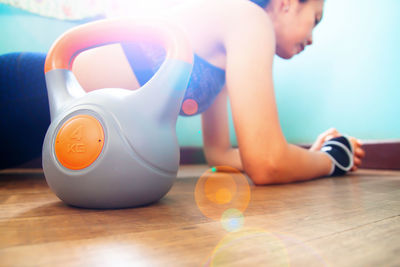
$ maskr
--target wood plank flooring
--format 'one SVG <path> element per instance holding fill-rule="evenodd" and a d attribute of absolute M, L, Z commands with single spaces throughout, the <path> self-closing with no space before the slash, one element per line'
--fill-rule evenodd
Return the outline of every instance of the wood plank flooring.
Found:
<path fill-rule="evenodd" d="M 206 217 L 202 212 L 214 209 L 218 205 L 227 210 L 231 202 L 224 201 L 243 189 L 239 185 L 230 191 L 218 191 L 224 198 L 211 199 L 208 194 L 202 201 L 195 201 L 195 185 L 203 178 L 207 167 L 203 165 L 182 166 L 172 189 L 161 201 L 149 206 L 129 209 L 107 210 L 78 209 L 64 204 L 49 190 L 41 170 L 12 170 L 0 171 L 0 266 L 400 266 L 400 171 L 362 170 L 344 177 L 326 178 L 286 185 L 250 187 L 250 201 L 247 207 L 223 224 L 220 219 Z M 207 207 L 207 198 L 212 200 Z"/>

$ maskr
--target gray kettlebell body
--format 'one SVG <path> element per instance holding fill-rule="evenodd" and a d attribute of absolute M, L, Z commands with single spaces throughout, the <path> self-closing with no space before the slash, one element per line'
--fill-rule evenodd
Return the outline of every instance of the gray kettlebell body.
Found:
<path fill-rule="evenodd" d="M 179 53 L 181 49 L 188 59 L 188 44 L 181 31 L 174 27 L 146 21 L 132 21 L 124 31 L 139 29 L 137 34 L 162 35 L 162 39 L 172 40 L 167 48 L 170 52 L 158 71 L 142 88 L 134 91 L 116 88 L 100 89 L 86 93 L 82 88 L 70 69 L 54 67 L 47 67 L 46 80 L 50 104 L 51 122 L 44 141 L 43 150 L 43 169 L 48 184 L 59 198 L 70 205 L 88 208 L 120 208 L 144 205 L 157 201 L 169 191 L 176 177 L 179 165 L 179 147 L 176 135 L 176 122 L 192 68 L 191 59 L 184 61 Z M 121 27 L 124 21 L 103 21 L 96 24 L 94 28 L 109 27 L 111 31 Z M 61 38 L 56 42 L 66 42 Z M 95 45 L 90 42 L 84 46 Z M 75 34 L 66 32 L 66 36 Z M 90 31 L 91 25 L 85 26 Z"/>

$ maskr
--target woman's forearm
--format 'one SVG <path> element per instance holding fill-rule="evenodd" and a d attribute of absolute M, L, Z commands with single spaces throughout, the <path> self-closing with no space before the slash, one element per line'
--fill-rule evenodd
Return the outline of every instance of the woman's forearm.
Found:
<path fill-rule="evenodd" d="M 224 165 L 232 167 L 240 171 L 243 171 L 243 167 L 240 156 L 238 148 L 230 148 L 226 150 L 213 150 L 211 149 L 205 150 L 205 154 L 208 164 L 212 166 L 224 166 Z"/>
<path fill-rule="evenodd" d="M 260 170 L 268 170 L 261 174 L 262 177 L 253 177 L 249 175 L 255 184 L 263 185 L 270 184 L 281 184 L 308 180 L 328 175 L 330 172 L 332 167 L 332 163 L 329 157 L 325 153 L 318 151 L 310 151 L 297 146 L 296 145 L 288 144 L 287 149 L 280 158 L 275 160 L 274 166 L 260 166 Z M 244 170 L 240 155 L 238 148 L 232 148 L 225 150 L 217 150 L 209 149 L 205 150 L 205 153 L 207 161 L 210 166 L 220 166 L 225 165 L 233 167 L 240 171 Z M 266 165 L 269 163 L 263 163 Z"/>
<path fill-rule="evenodd" d="M 332 166 L 332 162 L 328 155 L 320 151 L 310 151 L 294 145 L 288 144 L 287 148 L 280 158 L 276 160 L 272 169 L 272 172 L 268 172 L 265 177 L 263 184 L 270 184 L 287 183 L 308 180 L 321 177 L 326 176 L 330 173 Z"/>

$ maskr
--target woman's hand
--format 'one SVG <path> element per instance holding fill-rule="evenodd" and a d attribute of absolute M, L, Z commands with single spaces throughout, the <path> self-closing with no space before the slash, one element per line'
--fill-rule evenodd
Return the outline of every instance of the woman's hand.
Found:
<path fill-rule="evenodd" d="M 319 151 L 322 147 L 323 143 L 333 138 L 341 136 L 341 135 L 335 128 L 331 128 L 326 131 L 320 134 L 317 139 L 311 147 L 310 150 L 313 151 Z"/>
<path fill-rule="evenodd" d="M 365 155 L 365 151 L 362 149 L 362 145 L 361 141 L 353 137 L 348 137 L 351 143 L 352 143 L 353 151 L 353 158 L 354 164 L 351 170 L 349 171 L 356 171 L 362 163 L 362 159 Z M 336 137 L 342 136 L 335 128 L 331 128 L 319 135 L 317 139 L 313 145 L 311 146 L 310 150 L 315 151 L 319 151 L 321 148 L 324 142 Z"/>
<path fill-rule="evenodd" d="M 350 142 L 351 141 L 353 148 L 353 158 L 354 164 L 351 170 L 349 171 L 355 171 L 358 169 L 362 162 L 362 158 L 365 156 L 365 152 L 363 148 L 362 150 L 362 145 L 361 141 L 353 137 L 349 137 Z"/>

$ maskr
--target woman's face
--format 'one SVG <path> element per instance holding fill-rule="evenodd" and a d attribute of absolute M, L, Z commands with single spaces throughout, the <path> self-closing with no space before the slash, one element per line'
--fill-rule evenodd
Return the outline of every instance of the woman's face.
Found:
<path fill-rule="evenodd" d="M 275 28 L 276 38 L 276 54 L 283 58 L 288 59 L 303 51 L 306 46 L 312 44 L 312 32 L 315 26 L 318 24 L 322 17 L 324 2 L 323 0 L 309 0 L 304 3 L 299 2 L 299 0 L 283 0 L 277 1 L 277 5 L 274 9 L 273 19 Z M 274 12 L 280 12 L 277 14 Z"/>

